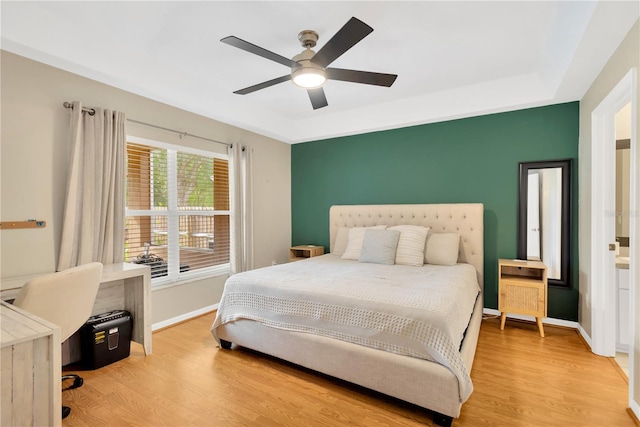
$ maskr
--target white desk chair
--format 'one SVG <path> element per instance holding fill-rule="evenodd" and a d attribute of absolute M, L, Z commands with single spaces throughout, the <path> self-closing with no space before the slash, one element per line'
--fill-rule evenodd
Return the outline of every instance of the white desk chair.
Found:
<path fill-rule="evenodd" d="M 88 319 L 91 315 L 100 282 L 103 265 L 97 262 L 93 262 L 59 272 L 53 273 L 35 278 L 24 285 L 13 304 L 18 307 L 41 318 L 57 325 L 61 328 L 61 341 L 65 341 L 79 329 Z M 63 375 L 62 380 L 74 379 L 74 385 L 68 388 L 76 388 L 81 386 L 83 382 L 82 378 L 77 375 Z M 62 406 L 62 418 L 68 417 L 71 408 Z"/>

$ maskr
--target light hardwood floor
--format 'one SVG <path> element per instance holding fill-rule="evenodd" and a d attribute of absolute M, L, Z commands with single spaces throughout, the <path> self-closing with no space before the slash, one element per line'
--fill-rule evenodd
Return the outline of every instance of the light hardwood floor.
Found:
<path fill-rule="evenodd" d="M 153 355 L 144 358 L 142 347 L 134 343 L 130 357 L 95 371 L 78 371 L 85 379 L 84 387 L 63 392 L 63 404 L 73 407 L 71 415 L 63 421 L 63 426 L 414 426 L 433 425 L 431 412 L 247 350 L 219 350 L 208 331 L 214 317 L 212 313 L 153 334 Z M 539 337 L 535 324 L 508 321 L 504 331 L 499 331 L 499 318 L 483 321 L 472 377 L 475 389 L 453 426 L 621 426 L 636 426 L 626 411 L 628 385 L 613 360 L 593 355 L 575 331 L 563 328 L 545 327 L 546 338 Z"/>

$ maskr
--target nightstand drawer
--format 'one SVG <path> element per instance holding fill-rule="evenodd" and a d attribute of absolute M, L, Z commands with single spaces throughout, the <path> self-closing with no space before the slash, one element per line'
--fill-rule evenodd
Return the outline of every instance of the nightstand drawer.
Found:
<path fill-rule="evenodd" d="M 546 317 L 546 305 L 544 287 L 543 283 L 535 283 L 531 281 L 521 280 L 504 280 L 500 288 L 499 303 L 499 311 L 504 312 L 516 312 L 520 314 L 529 315 L 536 317 Z"/>

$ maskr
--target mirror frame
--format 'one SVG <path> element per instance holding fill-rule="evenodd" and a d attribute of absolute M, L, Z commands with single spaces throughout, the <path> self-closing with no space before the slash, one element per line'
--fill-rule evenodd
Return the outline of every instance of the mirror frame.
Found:
<path fill-rule="evenodd" d="M 571 220 L 572 216 L 571 207 L 571 159 L 564 160 L 525 162 L 519 162 L 519 186 L 518 209 L 517 242 L 517 255 L 518 259 L 527 260 L 527 210 L 528 178 L 529 170 L 535 169 L 556 168 L 561 168 L 562 184 L 562 192 L 561 207 L 562 211 L 561 226 L 561 249 L 560 260 L 561 264 L 560 273 L 560 279 L 555 279 L 547 278 L 548 285 L 552 285 L 564 287 L 570 287 L 570 258 L 569 253 L 571 233 Z"/>

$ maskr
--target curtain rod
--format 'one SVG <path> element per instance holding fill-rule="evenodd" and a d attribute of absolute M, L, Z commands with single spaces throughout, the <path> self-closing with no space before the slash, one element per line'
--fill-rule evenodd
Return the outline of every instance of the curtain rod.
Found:
<path fill-rule="evenodd" d="M 204 137 L 188 133 L 189 132 L 180 131 L 156 125 L 144 122 L 131 119 L 127 119 L 128 122 L 130 122 L 150 127 L 174 133 L 178 134 L 181 138 L 186 136 L 211 142 L 231 147 L 233 144 L 228 143 Z M 94 115 L 96 111 L 92 108 L 83 107 L 82 110 L 90 115 Z M 69 102 L 63 102 L 63 107 L 73 109 L 73 105 Z"/>
<path fill-rule="evenodd" d="M 188 133 L 189 132 L 180 131 L 160 126 L 144 122 L 131 119 L 127 119 L 127 121 L 138 124 L 158 129 L 178 134 L 181 138 L 186 136 L 211 142 L 228 146 L 232 146 L 232 144 L 204 137 Z"/>
<path fill-rule="evenodd" d="M 83 107 L 82 110 L 84 112 L 88 113 L 88 114 L 93 116 L 97 112 L 94 110 L 96 109 Z M 69 102 L 64 102 L 63 105 L 63 107 L 69 109 L 73 109 L 73 104 Z"/>

